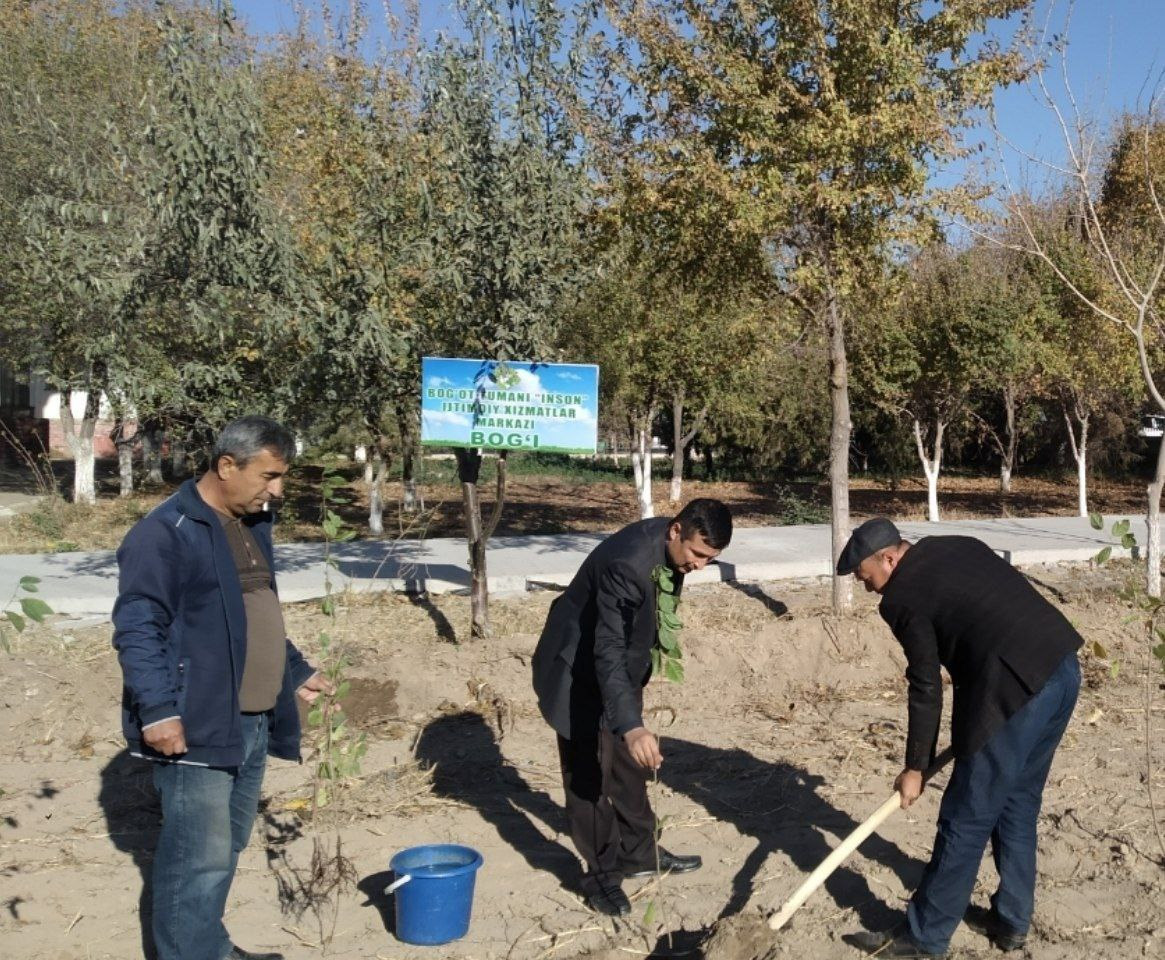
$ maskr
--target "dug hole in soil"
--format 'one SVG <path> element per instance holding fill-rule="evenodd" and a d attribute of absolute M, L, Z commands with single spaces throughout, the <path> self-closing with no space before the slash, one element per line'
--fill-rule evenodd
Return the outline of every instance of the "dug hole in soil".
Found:
<path fill-rule="evenodd" d="M 648 723 L 661 734 L 665 763 L 650 789 L 667 849 L 702 855 L 705 866 L 693 874 L 626 882 L 634 912 L 620 921 L 590 913 L 575 890 L 580 868 L 566 829 L 554 735 L 539 717 L 529 683 L 531 654 L 552 593 L 492 602 L 493 638 L 469 641 L 466 598 L 347 597 L 329 633 L 347 642 L 351 662 L 347 713 L 369 744 L 360 777 L 309 823 L 311 748 L 302 766 L 272 761 L 256 833 L 241 857 L 225 923 L 240 946 L 303 958 L 323 955 L 344 958 L 527 960 L 687 956 L 723 960 L 859 957 L 840 937 L 859 928 L 883 929 L 899 916 L 930 852 L 943 774 L 915 807 L 891 817 L 776 934 L 763 922 L 841 840 L 886 799 L 900 767 L 906 723 L 904 660 L 869 596 L 858 596 L 855 614 L 831 617 L 827 582 L 705 586 L 687 591 L 682 611 L 686 682 L 652 682 L 647 691 Z M 0 767 L 0 929 L 7 958 L 129 958 L 143 955 L 142 915 L 153 909 L 142 891 L 160 818 L 147 764 L 127 756 L 119 733 L 120 673 L 106 627 L 71 630 L 65 627 L 20 637 L 5 658 Z M 1135 622 L 1114 594 L 1121 570 L 1032 569 L 1041 589 L 1110 659 L 1083 652 L 1086 685 L 1049 780 L 1041 822 L 1037 911 L 1025 956 L 1043 960 L 1165 956 L 1165 882 L 1148 792 L 1146 702 L 1157 764 L 1165 763 L 1162 677 Z M 436 949 L 409 946 L 394 939 L 388 859 L 403 847 L 436 842 L 465 843 L 484 854 L 468 936 Z M 356 882 L 321 919 L 286 895 L 288 879 L 309 875 L 314 836 L 331 855 L 338 843 Z M 315 604 L 286 607 L 289 632 L 308 654 L 325 622 Z M 995 956 L 988 942 L 963 926 L 952 941 L 953 956 Z M 986 857 L 973 900 L 984 905 L 994 886 L 994 869 Z M 1153 766 L 1157 797 L 1165 796 L 1165 777 Z"/>

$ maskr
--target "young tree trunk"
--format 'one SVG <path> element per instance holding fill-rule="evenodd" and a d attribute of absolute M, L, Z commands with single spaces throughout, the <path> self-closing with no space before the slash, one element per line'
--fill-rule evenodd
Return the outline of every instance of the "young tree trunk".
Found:
<path fill-rule="evenodd" d="M 155 421 L 146 421 L 141 424 L 140 430 L 142 449 L 142 455 L 145 485 L 161 485 L 164 481 L 162 470 L 162 460 L 161 451 L 163 432 L 162 426 Z"/>
<path fill-rule="evenodd" d="M 415 514 L 419 509 L 423 509 L 423 501 L 418 495 L 416 473 L 419 456 L 419 433 L 415 419 L 415 410 L 411 407 L 401 411 L 398 417 L 401 433 L 402 477 L 402 510 L 407 514 Z"/>
<path fill-rule="evenodd" d="M 171 477 L 175 479 L 182 479 L 189 475 L 185 439 L 178 437 L 171 429 L 170 443 Z"/>
<path fill-rule="evenodd" d="M 940 519 L 937 497 L 937 483 L 941 468 L 943 435 L 945 430 L 945 421 L 936 418 L 933 456 L 928 456 L 920 422 L 916 417 L 913 421 L 913 428 L 917 450 L 928 482 L 928 521 L 937 523 Z"/>
<path fill-rule="evenodd" d="M 707 413 L 706 407 L 697 414 L 691 429 L 686 434 L 683 430 L 683 416 L 685 400 L 685 391 L 680 387 L 673 395 L 672 401 L 673 423 L 673 441 L 672 472 L 669 493 L 669 502 L 675 504 L 681 500 L 684 464 L 689 447 L 701 428 Z"/>
<path fill-rule="evenodd" d="M 402 451 L 402 510 L 408 514 L 416 514 L 419 509 L 423 509 L 423 503 L 418 495 L 417 484 L 415 475 L 416 471 L 417 452 L 414 444 L 407 444 Z"/>
<path fill-rule="evenodd" d="M 1018 445 L 1018 434 L 1016 426 L 1016 414 L 1017 400 L 1015 388 L 1010 385 L 1005 385 L 1002 391 L 1005 414 L 1005 436 L 1001 451 L 1000 486 L 1003 493 L 1011 493 L 1011 480 L 1014 469 Z"/>
<path fill-rule="evenodd" d="M 1078 408 L 1076 412 L 1080 425 L 1080 432 L 1078 440 L 1072 419 L 1066 409 L 1064 413 L 1068 434 L 1070 448 L 1077 466 L 1078 484 L 1078 516 L 1085 517 L 1089 515 L 1087 503 L 1087 445 L 1089 422 L 1089 415 L 1081 415 Z"/>
<path fill-rule="evenodd" d="M 496 502 L 489 522 L 483 526 L 478 488 L 482 456 L 478 449 L 456 448 L 456 454 L 465 510 L 465 520 L 471 577 L 470 595 L 471 601 L 471 636 L 477 638 L 489 637 L 492 633 L 488 610 L 488 584 L 486 558 L 486 544 L 496 528 L 504 505 L 506 474 L 506 451 L 500 451 L 498 456 Z"/>
<path fill-rule="evenodd" d="M 375 465 L 372 458 L 365 457 L 363 471 L 363 481 L 366 485 L 370 485 L 374 482 L 375 474 Z"/>
<path fill-rule="evenodd" d="M 132 495 L 134 483 L 133 472 L 133 454 L 134 446 L 141 431 L 139 423 L 133 435 L 126 437 L 126 423 L 124 417 L 119 417 L 112 435 L 118 453 L 119 471 L 119 496 L 125 498 Z"/>
<path fill-rule="evenodd" d="M 374 536 L 382 536 L 384 532 L 383 519 L 383 493 L 388 464 L 388 458 L 377 451 L 368 462 L 374 469 L 372 478 L 370 482 L 369 501 L 369 524 L 370 534 Z"/>
<path fill-rule="evenodd" d="M 654 514 L 652 491 L 652 471 L 650 426 L 652 418 L 650 413 L 631 420 L 631 459 L 640 519 L 652 518 Z"/>
<path fill-rule="evenodd" d="M 100 391 L 92 388 L 86 392 L 86 400 L 81 423 L 77 425 L 71 408 L 72 388 L 65 388 L 61 394 L 60 418 L 65 439 L 74 460 L 73 502 L 93 504 L 96 500 L 95 475 L 94 434 L 100 407 Z"/>
<path fill-rule="evenodd" d="M 1148 489 L 1148 509 L 1147 520 L 1148 530 L 1146 588 L 1150 597 L 1161 598 L 1161 533 L 1160 510 L 1162 491 L 1165 486 L 1165 439 L 1159 441 L 1158 456 L 1153 480 Z"/>
<path fill-rule="evenodd" d="M 831 293 L 826 307 L 826 321 L 829 346 L 829 386 L 831 405 L 831 425 L 829 455 L 829 467 L 831 491 L 831 511 L 832 571 L 836 570 L 837 562 L 850 534 L 848 474 L 849 450 L 852 427 L 848 394 L 848 374 L 844 322 L 836 296 Z M 839 576 L 834 573 L 832 580 L 832 605 L 834 613 L 840 613 L 851 608 L 853 600 L 853 581 L 851 576 Z"/>
<path fill-rule="evenodd" d="M 611 431 L 609 435 L 610 450 L 613 464 L 617 469 L 620 462 L 617 441 L 617 431 Z"/>

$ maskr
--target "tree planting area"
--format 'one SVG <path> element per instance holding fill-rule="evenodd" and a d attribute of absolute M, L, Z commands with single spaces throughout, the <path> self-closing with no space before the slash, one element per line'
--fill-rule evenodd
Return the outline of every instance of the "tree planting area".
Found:
<path fill-rule="evenodd" d="M 494 637 L 470 640 L 466 597 L 345 600 L 328 629 L 348 647 L 350 690 L 342 702 L 353 728 L 367 738 L 361 773 L 309 824 L 312 767 L 320 754 L 309 750 L 304 767 L 274 762 L 268 773 L 261 822 L 241 861 L 226 922 L 252 945 L 300 957 L 319 956 L 326 935 L 329 955 L 346 958 L 562 958 L 706 956 L 715 960 L 810 956 L 838 960 L 859 956 L 839 936 L 900 912 L 929 854 L 939 791 L 930 789 L 911 811 L 895 814 L 779 933 L 762 922 L 833 848 L 886 798 L 900 763 L 906 716 L 902 653 L 865 595 L 846 618 L 832 618 L 827 583 L 695 587 L 683 602 L 685 682 L 652 681 L 646 693 L 650 721 L 660 732 L 665 761 L 651 790 L 667 847 L 702 854 L 705 867 L 693 875 L 627 883 L 634 910 L 625 921 L 596 917 L 571 888 L 579 868 L 566 825 L 552 733 L 538 714 L 529 682 L 529 658 L 553 593 L 493 602 Z M 115 727 L 121 680 L 105 626 L 20 639 L 6 658 L 0 844 L 6 901 L 3 926 L 8 958 L 141 957 L 140 894 L 160 816 L 146 766 L 128 756 Z M 1129 570 L 1036 569 L 1043 591 L 1109 659 L 1083 654 L 1086 682 L 1044 798 L 1036 923 L 1026 955 L 1041 960 L 1154 957 L 1164 948 L 1161 856 L 1146 788 L 1146 660 L 1144 637 L 1114 595 Z M 483 853 L 468 938 L 439 948 L 410 947 L 393 939 L 388 859 L 402 847 L 431 842 L 466 843 Z M 307 906 L 314 829 L 339 840 L 356 874 L 322 924 Z M 313 637 L 325 619 L 313 605 L 287 608 L 289 630 L 296 639 Z M 997 955 L 985 939 L 962 927 L 953 956 L 971 958 Z M 995 882 L 988 857 L 974 901 L 983 905 Z M 1157 692 L 1151 734 L 1157 744 L 1164 719 Z"/>

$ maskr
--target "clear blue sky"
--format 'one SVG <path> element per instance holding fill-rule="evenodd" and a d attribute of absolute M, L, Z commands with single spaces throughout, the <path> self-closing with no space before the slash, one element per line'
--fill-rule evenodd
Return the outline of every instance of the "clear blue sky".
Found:
<path fill-rule="evenodd" d="M 1067 24 L 1068 46 L 1066 60 L 1071 88 L 1083 114 L 1107 130 L 1112 120 L 1125 112 L 1144 109 L 1165 64 L 1165 0 L 1078 0 Z M 999 127 L 1003 136 L 1027 153 L 1060 163 L 1065 155 L 1063 136 L 1053 115 L 1028 87 L 1019 86 L 998 92 L 996 103 Z M 1063 33 L 1069 8 L 1065 1 L 1037 0 L 1035 22 L 1041 28 L 1050 21 L 1050 34 Z M 1005 146 L 1004 156 L 1012 181 L 1025 178 L 1033 188 L 1041 186 L 1042 173 Z M 1054 96 L 1066 104 L 1058 62 L 1048 74 Z M 984 130 L 989 153 L 998 157 L 993 134 Z M 1009 40 L 1013 31 L 1009 25 L 996 34 Z"/>
<path fill-rule="evenodd" d="M 1165 66 L 1165 0 L 1077 0 L 1070 25 L 1068 59 L 1070 78 L 1075 93 L 1084 110 L 1104 126 L 1122 112 L 1144 106 L 1149 92 Z M 1024 87 L 1001 91 L 996 101 L 1001 132 L 1027 152 L 1059 162 L 1063 157 L 1063 140 L 1052 115 Z M 236 10 L 254 35 L 294 31 L 296 19 L 292 0 L 235 0 Z M 418 0 L 424 34 L 430 38 L 456 21 L 451 0 Z M 377 41 L 388 37 L 381 0 L 368 0 L 365 5 L 370 22 L 370 39 L 364 54 L 375 57 Z M 1037 0 L 1036 20 L 1041 26 L 1052 10 L 1052 33 L 1062 32 L 1069 5 L 1063 0 Z M 1037 188 L 1041 178 L 1038 170 L 1025 170 L 1025 162 L 1008 150 L 1005 158 L 1013 180 L 1025 180 Z M 330 0 L 334 18 L 346 13 L 349 0 Z M 981 134 L 987 143 L 986 156 L 993 161 L 996 155 L 993 136 L 986 130 Z M 315 14 L 315 30 L 320 28 L 318 0 L 303 0 L 303 6 Z M 1008 24 L 995 31 L 998 37 L 1010 39 L 1015 24 Z M 997 166 L 984 174 L 996 180 L 1000 176 Z M 389 4 L 399 10 L 399 0 Z"/>

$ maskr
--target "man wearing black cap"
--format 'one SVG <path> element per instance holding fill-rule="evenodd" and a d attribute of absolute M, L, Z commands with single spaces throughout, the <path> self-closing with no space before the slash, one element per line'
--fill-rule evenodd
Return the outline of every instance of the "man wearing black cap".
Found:
<path fill-rule="evenodd" d="M 906 923 L 893 932 L 849 934 L 846 941 L 881 957 L 942 957 L 959 922 L 965 917 L 982 857 L 989 838 L 1000 881 L 988 912 L 974 923 L 1003 951 L 1022 948 L 1033 912 L 1036 871 L 1036 827 L 1045 783 L 1054 754 L 1072 712 L 1081 679 L 1076 653 L 1083 641 L 1067 619 L 1033 588 L 1028 580 L 978 539 L 960 536 L 927 536 L 913 545 L 903 540 L 893 522 L 877 517 L 857 527 L 837 562 L 838 575 L 852 573 L 869 591 L 881 594 L 880 612 L 903 648 L 907 659 L 909 721 L 904 768 L 894 782 L 905 809 L 923 792 L 922 775 L 934 758 L 942 707 L 941 665 L 950 673 L 953 689 L 951 740 L 956 762 L 941 803 L 933 855 L 906 911 Z"/>

